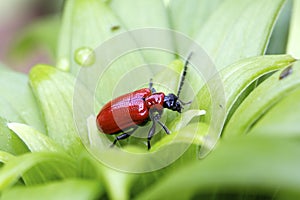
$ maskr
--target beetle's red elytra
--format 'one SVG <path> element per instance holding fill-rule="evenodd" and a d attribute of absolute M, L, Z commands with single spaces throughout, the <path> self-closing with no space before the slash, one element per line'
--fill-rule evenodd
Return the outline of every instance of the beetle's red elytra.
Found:
<path fill-rule="evenodd" d="M 141 125 L 148 120 L 149 116 L 149 109 L 163 110 L 164 93 L 157 93 L 153 94 L 149 88 L 143 88 L 116 98 L 106 104 L 101 110 L 97 117 L 97 121 L 98 129 L 107 134 L 115 134 L 132 127 L 136 125 Z"/>
<path fill-rule="evenodd" d="M 190 57 L 191 57 L 192 53 L 190 53 L 185 63 L 177 95 L 171 93 L 167 95 L 161 92 L 157 92 L 153 87 L 152 79 L 151 81 L 150 79 L 149 88 L 143 88 L 130 93 L 125 94 L 114 99 L 104 105 L 97 116 L 96 121 L 97 126 L 100 131 L 105 134 L 116 134 L 123 133 L 116 137 L 112 145 L 113 147 L 118 140 L 125 139 L 132 135 L 137 128 L 146 124 L 147 122 L 152 121 L 152 125 L 150 129 L 148 134 L 147 141 L 148 149 L 152 148 L 150 142 L 155 132 L 156 124 L 159 124 L 165 131 L 168 135 L 170 132 L 168 129 L 160 120 L 164 108 L 181 113 L 183 106 L 192 102 L 185 103 L 180 100 L 179 97 L 185 78 Z"/>

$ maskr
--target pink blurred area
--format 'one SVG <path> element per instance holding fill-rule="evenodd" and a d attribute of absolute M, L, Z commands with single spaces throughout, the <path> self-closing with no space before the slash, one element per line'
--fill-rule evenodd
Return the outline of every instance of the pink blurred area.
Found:
<path fill-rule="evenodd" d="M 6 66 L 18 71 L 24 72 L 28 72 L 32 66 L 39 63 L 52 64 L 54 62 L 48 52 L 42 48 L 38 48 L 34 47 L 33 52 L 28 56 L 19 60 L 13 58 L 10 54 L 10 48 L 14 41 L 19 35 L 22 30 L 31 24 L 39 18 L 59 12 L 61 10 L 62 0 L 11 0 L 7 1 L 1 1 L 0 8 L 0 62 Z"/>

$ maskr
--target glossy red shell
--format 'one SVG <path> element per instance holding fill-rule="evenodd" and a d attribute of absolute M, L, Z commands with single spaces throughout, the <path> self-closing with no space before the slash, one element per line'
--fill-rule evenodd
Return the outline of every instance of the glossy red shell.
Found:
<path fill-rule="evenodd" d="M 163 109 L 164 93 L 158 93 L 152 94 L 150 88 L 143 88 L 116 98 L 104 105 L 97 116 L 97 125 L 98 129 L 104 133 L 109 134 L 115 134 L 135 126 L 145 124 L 149 119 L 149 108 Z"/>

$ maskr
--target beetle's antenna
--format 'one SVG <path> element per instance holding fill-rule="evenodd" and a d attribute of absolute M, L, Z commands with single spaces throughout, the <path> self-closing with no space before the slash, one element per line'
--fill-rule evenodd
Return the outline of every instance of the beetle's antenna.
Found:
<path fill-rule="evenodd" d="M 183 74 L 182 72 L 179 88 L 177 94 L 178 100 L 179 98 L 179 97 L 182 87 L 184 83 L 185 77 L 186 75 L 189 62 L 190 59 L 193 53 L 192 51 L 187 58 L 184 65 Z"/>
<path fill-rule="evenodd" d="M 153 88 L 153 81 L 151 77 L 149 83 L 149 88 L 153 94 L 154 93 L 156 92 L 155 88 Z"/>

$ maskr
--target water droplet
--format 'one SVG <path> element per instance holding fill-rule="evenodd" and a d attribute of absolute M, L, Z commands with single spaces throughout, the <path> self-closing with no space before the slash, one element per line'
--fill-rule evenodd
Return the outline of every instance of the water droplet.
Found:
<path fill-rule="evenodd" d="M 75 52 L 75 57 L 74 55 L 75 61 L 75 62 L 81 66 L 86 67 L 90 66 L 94 64 L 96 59 L 95 53 L 93 49 L 88 47 L 80 47 L 82 48 L 78 48 Z"/>
<path fill-rule="evenodd" d="M 56 67 L 61 70 L 64 71 L 70 71 L 70 64 L 69 60 L 65 57 L 61 58 L 60 58 L 57 63 Z"/>

